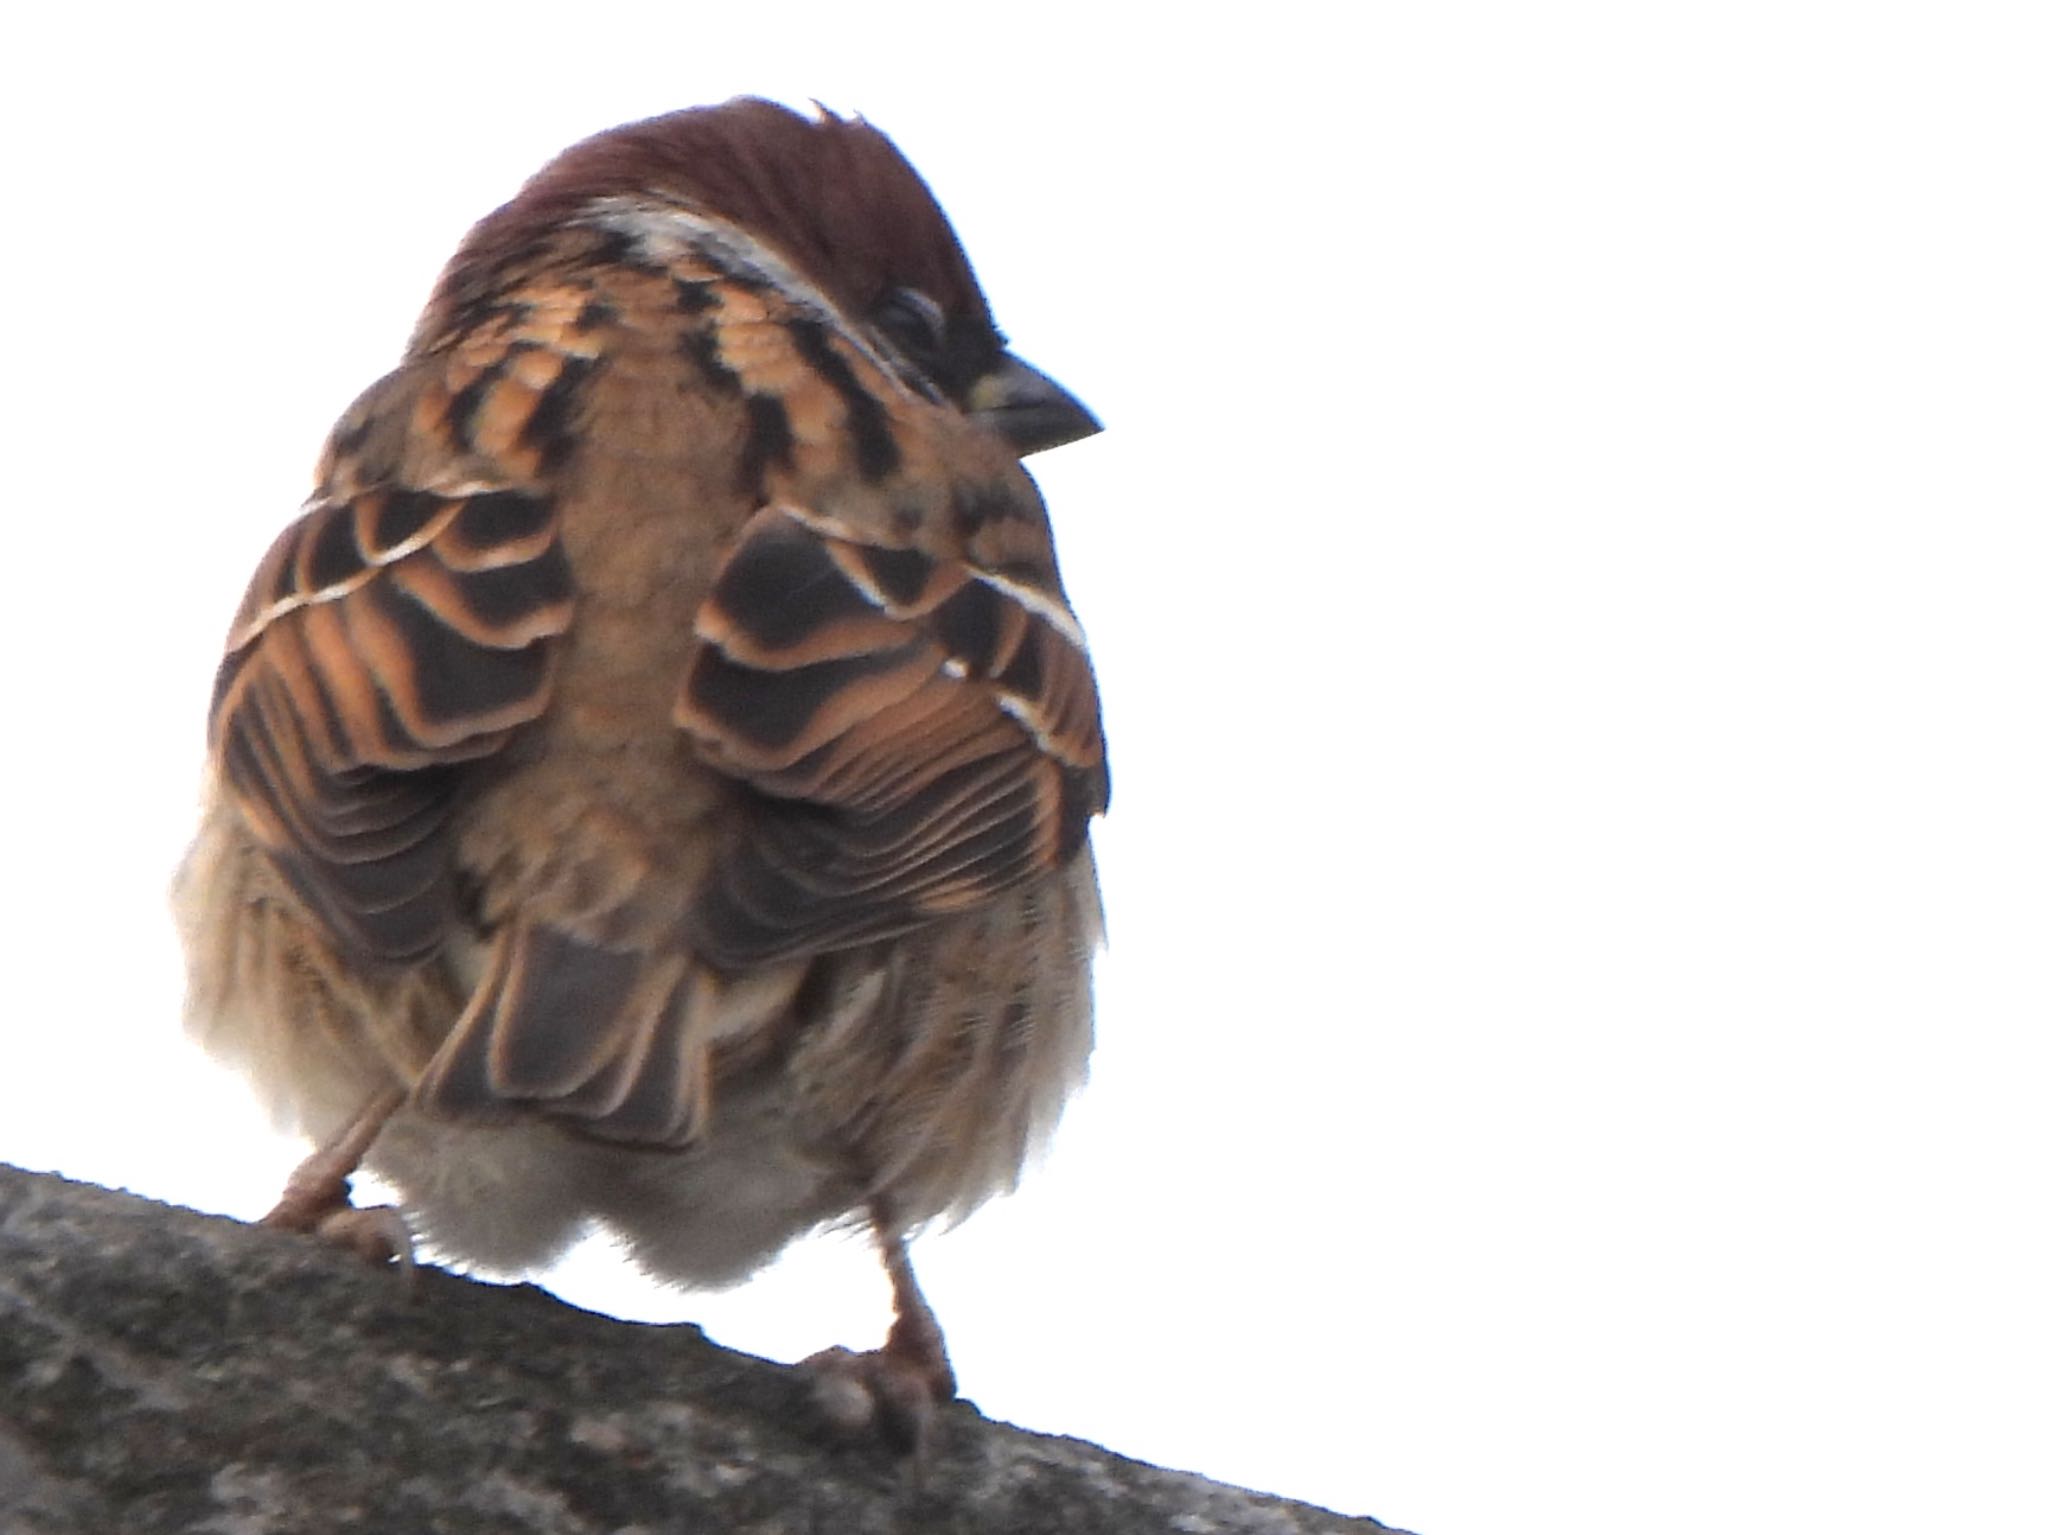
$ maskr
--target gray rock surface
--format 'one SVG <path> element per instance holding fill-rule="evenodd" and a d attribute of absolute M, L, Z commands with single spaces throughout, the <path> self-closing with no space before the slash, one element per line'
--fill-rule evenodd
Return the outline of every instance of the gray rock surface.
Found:
<path fill-rule="evenodd" d="M 584 1535 L 921 1531 L 1078 1535 L 1383 1532 L 1387 1527 L 1125 1460 L 1080 1441 L 1036 1435 L 985 1420 L 963 1403 L 943 1412 L 921 1484 L 876 1449 L 827 1441 L 797 1371 L 714 1346 L 692 1327 L 633 1325 L 577 1310 L 532 1287 L 500 1288 L 425 1269 L 412 1286 L 317 1243 L 0 1165 L 0 1531 L 7 1535 L 264 1535 L 334 1531 Z"/>

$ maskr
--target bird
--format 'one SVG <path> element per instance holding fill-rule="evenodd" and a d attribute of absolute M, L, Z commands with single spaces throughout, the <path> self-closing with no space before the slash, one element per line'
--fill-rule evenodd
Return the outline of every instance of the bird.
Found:
<path fill-rule="evenodd" d="M 908 1263 L 910 1237 L 1011 1189 L 1085 1075 L 1094 1033 L 1090 970 L 1103 931 L 1090 828 L 1110 798 L 1098 689 L 1083 632 L 1062 586 L 1045 505 L 1020 460 L 1101 429 L 1078 398 L 1011 352 L 947 216 L 901 150 L 866 119 L 746 97 L 611 128 L 564 150 L 466 234 L 436 283 L 399 362 L 340 415 L 305 503 L 262 556 L 229 629 L 208 712 L 205 801 L 173 891 L 187 967 L 187 1032 L 247 1079 L 276 1124 L 312 1142 L 267 1223 L 408 1262 L 412 1241 L 491 1273 L 536 1272 L 593 1229 L 611 1232 L 648 1274 L 688 1287 L 736 1284 L 808 1231 L 866 1227 L 889 1275 L 895 1313 L 879 1349 L 828 1348 L 808 1360 L 828 1420 L 914 1449 L 957 1386 L 941 1331 Z M 397 1192 L 396 1209 L 357 1209 L 349 1180 L 367 1169 Z"/>

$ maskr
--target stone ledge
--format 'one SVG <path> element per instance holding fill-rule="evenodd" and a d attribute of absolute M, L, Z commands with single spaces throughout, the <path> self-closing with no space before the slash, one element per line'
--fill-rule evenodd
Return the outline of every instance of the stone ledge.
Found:
<path fill-rule="evenodd" d="M 825 1443 L 796 1371 L 713 1345 L 695 1327 L 631 1324 L 580 1311 L 531 1286 L 504 1288 L 425 1269 L 411 1287 L 319 1244 L 85 1185 L 0 1166 L 0 1529 L 11 1535 L 281 1535 L 348 1530 L 461 1535 L 641 1535 L 696 1530 L 772 1535 L 974 1531 L 981 1535 L 1224 1535 L 1399 1535 L 1386 1526 L 1148 1466 L 1077 1440 L 1038 1435 L 984 1419 L 965 1403 L 943 1412 L 921 1485 L 871 1449 Z"/>

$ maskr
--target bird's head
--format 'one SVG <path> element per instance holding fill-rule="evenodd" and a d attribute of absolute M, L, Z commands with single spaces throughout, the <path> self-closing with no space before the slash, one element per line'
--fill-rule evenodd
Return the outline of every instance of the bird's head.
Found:
<path fill-rule="evenodd" d="M 572 146 L 540 171 L 508 205 L 479 225 L 454 264 L 476 263 L 606 198 L 642 196 L 682 201 L 738 226 L 782 256 L 851 319 L 882 340 L 950 401 L 1003 436 L 1021 456 L 1093 435 L 1101 426 L 1076 397 L 1010 352 L 950 223 L 920 176 L 887 136 L 861 118 L 843 118 L 821 108 L 814 118 L 759 98 L 739 98 L 717 106 L 686 110 L 614 128 Z"/>

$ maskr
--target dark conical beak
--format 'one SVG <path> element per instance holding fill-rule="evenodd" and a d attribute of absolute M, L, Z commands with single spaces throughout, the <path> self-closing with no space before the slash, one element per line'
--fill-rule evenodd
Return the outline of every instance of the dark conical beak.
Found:
<path fill-rule="evenodd" d="M 1020 457 L 1076 441 L 1101 431 L 1101 424 L 1081 402 L 1046 375 L 1006 352 L 997 366 L 977 379 L 968 389 L 966 405 L 970 414 L 1008 440 Z"/>

